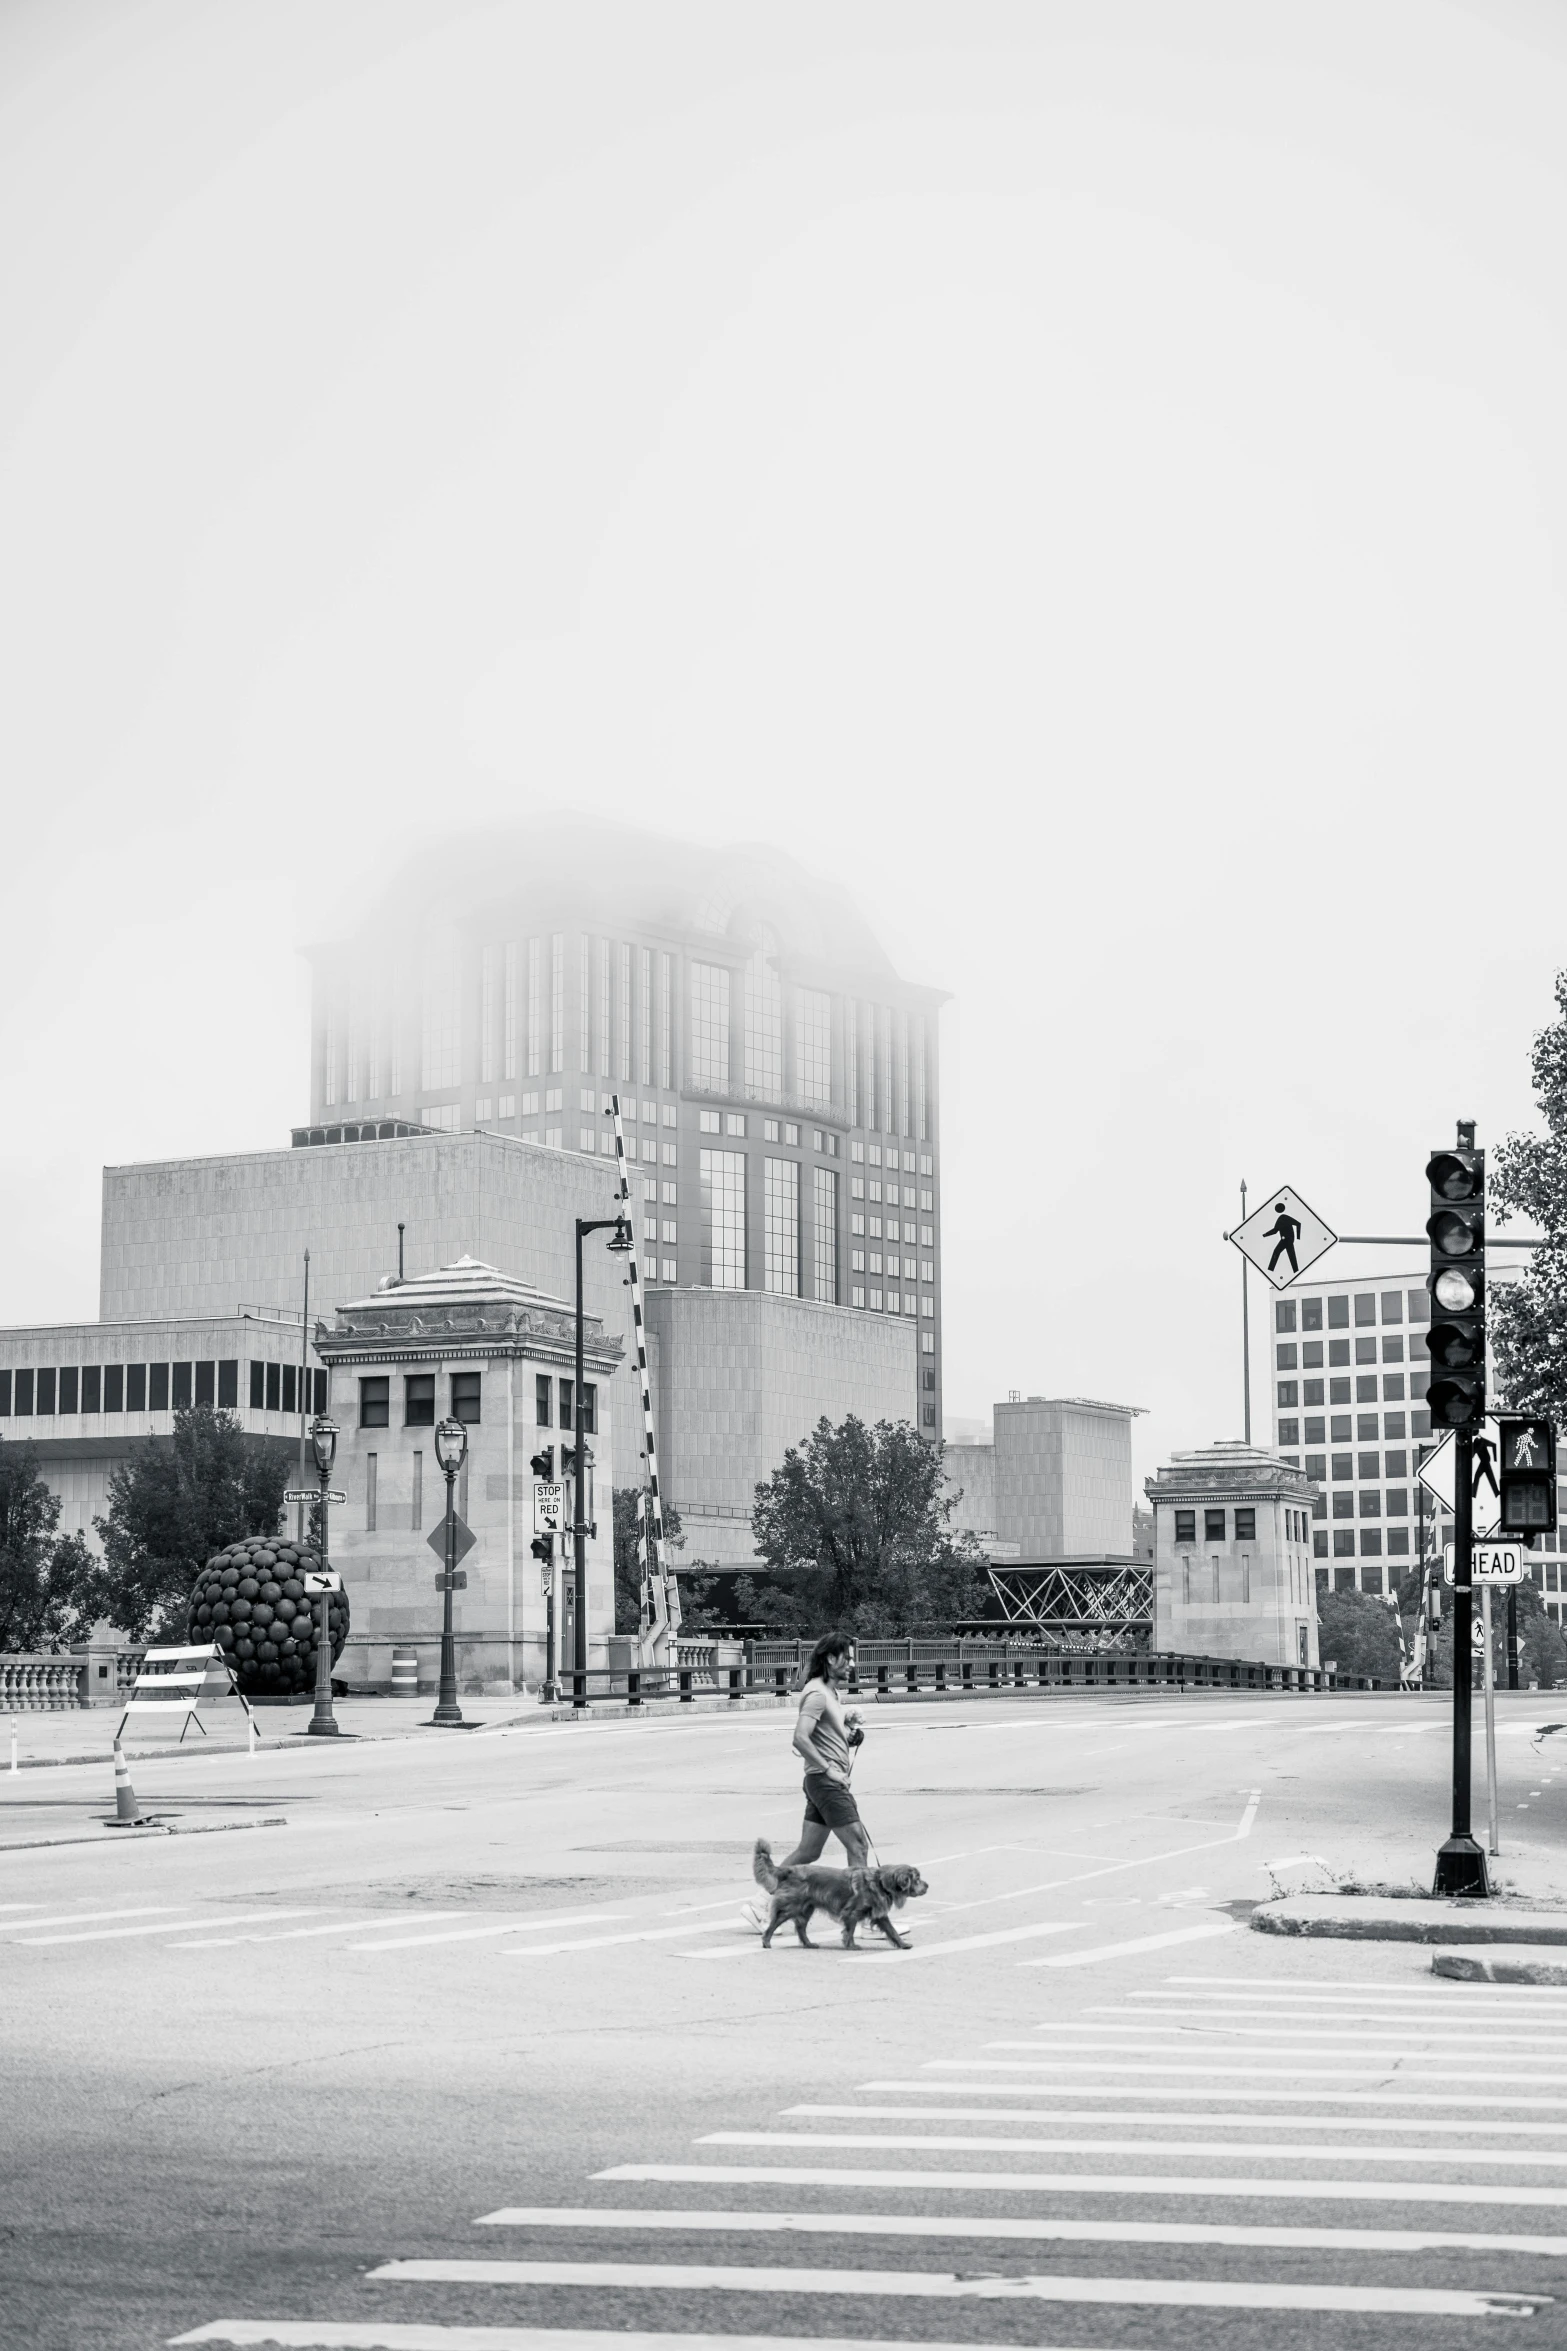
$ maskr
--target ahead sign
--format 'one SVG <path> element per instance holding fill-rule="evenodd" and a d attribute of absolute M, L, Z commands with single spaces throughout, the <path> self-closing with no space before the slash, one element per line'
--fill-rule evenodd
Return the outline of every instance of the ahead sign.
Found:
<path fill-rule="evenodd" d="M 1523 1547 L 1519 1543 L 1475 1540 L 1472 1547 L 1472 1580 L 1475 1585 L 1516 1585 L 1524 1581 L 1525 1567 Z M 1444 1581 L 1450 1586 L 1455 1582 L 1454 1545 L 1444 1545 Z"/>
<path fill-rule="evenodd" d="M 1276 1289 L 1285 1289 L 1336 1243 L 1337 1235 L 1286 1185 L 1264 1195 L 1264 1204 L 1227 1236 Z"/>

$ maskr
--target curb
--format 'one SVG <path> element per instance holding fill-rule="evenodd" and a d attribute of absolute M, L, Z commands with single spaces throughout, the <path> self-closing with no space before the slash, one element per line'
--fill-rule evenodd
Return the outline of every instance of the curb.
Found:
<path fill-rule="evenodd" d="M 1567 1945 L 1567 1909 L 1545 1911 L 1494 1899 L 1465 1899 L 1296 1896 L 1258 1906 L 1249 1922 L 1256 1931 L 1281 1937 L 1410 1942 L 1448 1946 L 1455 1944 L 1545 1946 Z"/>
<path fill-rule="evenodd" d="M 193 1836 L 289 1825 L 285 1816 L 271 1816 L 258 1820 L 248 1820 L 224 1823 L 199 1823 L 186 1827 L 150 1818 L 137 1825 L 147 1832 L 167 1836 Z M 108 1843 L 111 1824 L 105 1823 L 102 1831 L 95 1835 L 54 1837 L 0 1844 L 0 1858 L 9 1853 Z"/>
<path fill-rule="evenodd" d="M 1520 1944 L 1503 1951 L 1437 1950 L 1432 1959 L 1432 1974 L 1455 1981 L 1510 1985 L 1567 1986 L 1567 1952 L 1555 1945 Z"/>

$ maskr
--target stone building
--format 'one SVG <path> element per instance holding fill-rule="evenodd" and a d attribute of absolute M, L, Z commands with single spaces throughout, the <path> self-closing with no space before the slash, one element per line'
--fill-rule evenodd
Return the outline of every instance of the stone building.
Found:
<path fill-rule="evenodd" d="M 421 1683 L 433 1683 L 438 1669 L 440 1606 L 433 1589 L 447 1496 L 433 1443 L 436 1424 L 449 1416 L 464 1423 L 469 1445 L 454 1496 L 457 1513 L 476 1538 L 463 1563 L 468 1585 L 453 1597 L 460 1687 L 503 1690 L 540 1684 L 546 1676 L 546 1627 L 551 1604 L 570 1660 L 571 1603 L 558 1542 L 553 1576 L 532 1556 L 530 1458 L 543 1447 L 559 1448 L 574 1426 L 574 1307 L 488 1265 L 465 1258 L 432 1273 L 384 1283 L 373 1294 L 340 1307 L 318 1334 L 317 1348 L 334 1375 L 334 1415 L 341 1430 L 332 1478 L 346 1498 L 331 1519 L 331 1554 L 350 1598 L 351 1632 L 339 1670 L 354 1687 L 389 1688 L 393 1647 L 417 1649 Z M 585 1383 L 592 1460 L 588 1491 L 589 1666 L 604 1665 L 614 1609 L 611 1495 L 616 1469 L 612 1424 L 596 1409 L 623 1356 L 595 1316 L 586 1320 Z"/>
<path fill-rule="evenodd" d="M 1144 1484 L 1154 1517 L 1155 1615 L 1154 1645 L 1157 1650 L 1291 1666 L 1319 1665 L 1312 1547 L 1312 1481 L 1303 1470 L 1260 1448 L 1234 1442 L 1220 1442 L 1177 1455 Z"/>

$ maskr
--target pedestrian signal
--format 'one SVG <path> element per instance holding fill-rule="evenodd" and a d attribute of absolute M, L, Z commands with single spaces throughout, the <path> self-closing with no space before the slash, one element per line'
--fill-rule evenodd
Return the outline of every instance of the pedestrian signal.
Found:
<path fill-rule="evenodd" d="M 1501 1417 L 1500 1422 L 1500 1531 L 1505 1534 L 1530 1535 L 1557 1529 L 1555 1430 L 1548 1419 Z"/>
<path fill-rule="evenodd" d="M 530 1468 L 534 1478 L 546 1482 L 554 1482 L 554 1450 L 552 1446 L 546 1446 L 530 1458 Z"/>
<path fill-rule="evenodd" d="M 553 1557 L 553 1537 L 546 1533 L 533 1537 L 530 1546 L 531 1553 L 535 1558 L 548 1565 Z"/>
<path fill-rule="evenodd" d="M 1460 1124 L 1458 1148 L 1434 1152 L 1427 1165 L 1431 1212 L 1426 1227 L 1430 1245 L 1429 1286 L 1434 1304 L 1428 1343 L 1433 1369 L 1428 1399 L 1433 1425 L 1476 1428 L 1485 1415 L 1485 1154 L 1473 1147 L 1473 1124 Z"/>

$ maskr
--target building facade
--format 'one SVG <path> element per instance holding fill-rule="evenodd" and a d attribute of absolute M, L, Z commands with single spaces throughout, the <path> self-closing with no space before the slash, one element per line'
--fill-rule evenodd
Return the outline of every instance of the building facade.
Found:
<path fill-rule="evenodd" d="M 1154 1644 L 1157 1650 L 1297 1667 L 1319 1665 L 1312 1538 L 1312 1484 L 1303 1469 L 1262 1449 L 1222 1442 L 1176 1455 L 1144 1483 L 1154 1520 Z"/>
<path fill-rule="evenodd" d="M 295 1141 L 400 1120 L 439 1130 L 482 1129 L 548 1151 L 611 1159 L 610 1094 L 620 1096 L 639 1188 L 640 1236 L 649 1286 L 760 1291 L 913 1325 L 917 1363 L 904 1410 L 932 1440 L 942 1432 L 938 991 L 901 980 L 844 893 L 814 880 L 776 851 L 703 852 L 656 838 L 569 825 L 476 843 L 456 872 L 424 869 L 368 915 L 354 937 L 315 948 L 311 1118 Z"/>
<path fill-rule="evenodd" d="M 350 1598 L 350 1635 L 338 1669 L 354 1688 L 390 1688 L 394 1648 L 416 1650 L 420 1683 L 433 1684 L 438 1673 L 441 1605 L 434 1592 L 446 1505 L 445 1482 L 434 1452 L 435 1424 L 450 1415 L 467 1429 L 468 1449 L 453 1491 L 455 1510 L 476 1540 L 462 1563 L 467 1585 L 453 1597 L 458 1676 L 463 1689 L 539 1687 L 547 1673 L 547 1631 L 552 1609 L 569 1664 L 573 1626 L 569 1548 L 557 1540 L 553 1565 L 545 1570 L 531 1553 L 531 1457 L 544 1447 L 559 1452 L 574 1430 L 575 1320 L 573 1307 L 487 1265 L 465 1259 L 340 1306 L 318 1337 L 322 1359 L 332 1371 L 339 1442 L 332 1476 L 346 1499 L 331 1518 L 331 1556 Z M 614 1624 L 612 1513 L 616 1429 L 601 1409 L 623 1356 L 595 1316 L 586 1324 L 584 1406 L 589 1428 L 588 1540 L 589 1667 L 602 1667 Z"/>
<path fill-rule="evenodd" d="M 1134 1555 L 1130 1424 L 1138 1409 L 1087 1399 L 1014 1396 L 992 1407 L 992 1443 L 948 1444 L 944 1457 L 949 1482 L 959 1491 L 951 1526 L 976 1538 L 988 1558 L 993 1610 L 1011 1627 L 1074 1645 L 1133 1645 L 1151 1638 L 1153 1617 L 1152 1574 Z"/>

